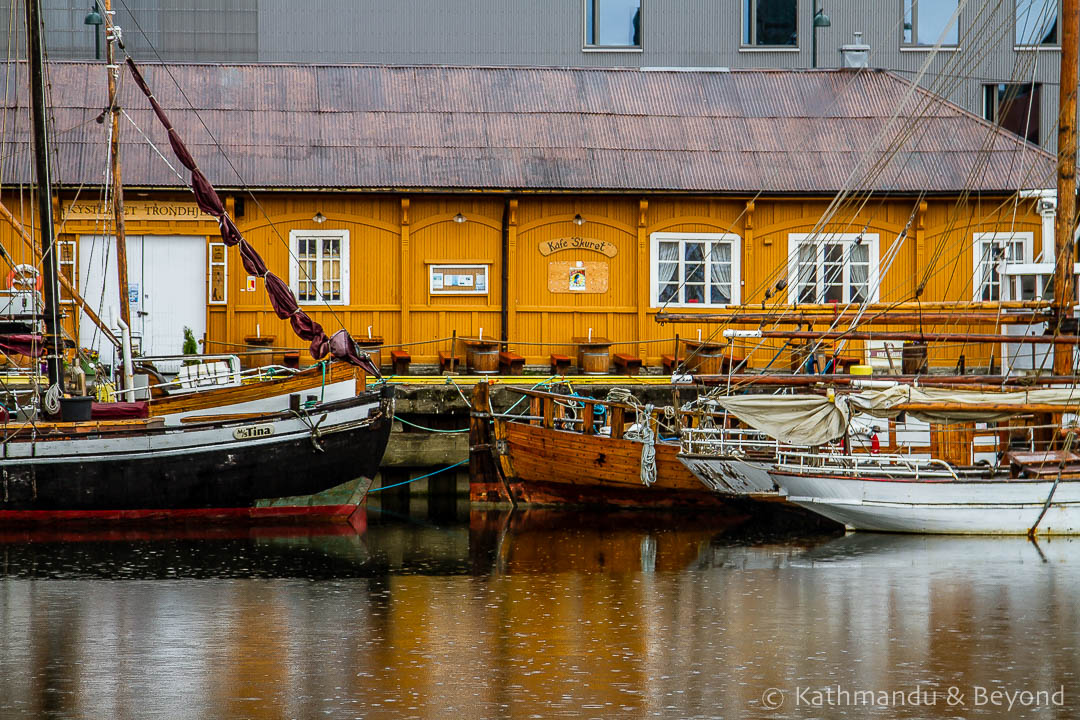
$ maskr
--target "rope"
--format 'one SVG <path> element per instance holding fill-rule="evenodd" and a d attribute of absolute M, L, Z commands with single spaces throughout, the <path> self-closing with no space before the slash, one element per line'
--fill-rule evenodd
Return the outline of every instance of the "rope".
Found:
<path fill-rule="evenodd" d="M 400 486 L 409 484 L 435 475 L 460 466 L 468 462 L 467 457 L 466 459 L 427 474 L 402 482 L 370 490 L 369 494 Z"/>
<path fill-rule="evenodd" d="M 655 443 L 656 438 L 652 428 L 651 417 L 654 408 L 652 404 L 643 405 L 634 395 L 624 388 L 615 388 L 609 391 L 606 400 L 610 402 L 616 402 L 629 405 L 634 409 L 637 416 L 636 426 L 626 431 L 623 437 L 643 443 L 640 461 L 640 477 L 643 484 L 647 487 L 653 486 L 657 478 Z"/>
<path fill-rule="evenodd" d="M 56 384 L 52 384 L 44 395 L 43 400 L 44 408 L 49 415 L 57 415 L 60 411 L 60 387 Z"/>
<path fill-rule="evenodd" d="M 1033 539 L 1038 527 L 1048 510 L 1056 491 L 1061 481 L 1063 471 L 1069 455 L 1076 433 L 1071 431 L 1067 436 L 1062 455 L 1057 475 L 1048 496 L 1038 517 L 1033 525 L 1028 531 L 1028 537 Z"/>
<path fill-rule="evenodd" d="M 424 431 L 436 433 L 459 433 L 468 432 L 469 428 L 446 430 L 448 429 L 437 429 L 423 426 L 413 423 L 402 418 L 400 416 L 394 415 L 394 419 L 404 424 Z"/>

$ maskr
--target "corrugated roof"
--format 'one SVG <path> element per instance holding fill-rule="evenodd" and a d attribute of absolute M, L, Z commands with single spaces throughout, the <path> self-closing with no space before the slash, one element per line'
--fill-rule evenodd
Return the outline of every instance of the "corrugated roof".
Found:
<path fill-rule="evenodd" d="M 1042 150 L 921 89 L 908 96 L 908 82 L 884 71 L 761 71 L 701 72 L 604 69 L 383 66 L 146 64 L 143 73 L 207 176 L 220 188 L 399 188 L 442 190 L 506 189 L 736 193 L 834 193 L 846 187 L 894 192 L 1008 191 L 1053 185 L 1055 159 Z M 92 122 L 106 104 L 105 68 L 97 63 L 56 62 L 49 65 L 59 180 L 66 185 L 102 182 L 107 126 Z M 125 123 L 121 130 L 124 183 L 129 186 L 176 187 L 182 183 L 140 133 L 145 133 L 172 162 L 165 135 L 131 79 L 121 75 L 120 101 L 139 131 Z M 9 65 L 4 80 L 2 183 L 24 182 L 30 178 L 24 64 Z"/>

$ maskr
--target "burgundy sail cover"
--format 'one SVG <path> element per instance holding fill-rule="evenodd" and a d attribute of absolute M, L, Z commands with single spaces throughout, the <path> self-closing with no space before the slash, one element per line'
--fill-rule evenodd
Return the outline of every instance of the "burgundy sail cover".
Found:
<path fill-rule="evenodd" d="M 41 357 L 45 355 L 46 349 L 43 336 L 31 334 L 5 334 L 0 336 L 0 351 L 6 354 L 20 354 L 29 357 Z"/>
<path fill-rule="evenodd" d="M 295 334 L 302 339 L 310 342 L 309 350 L 313 358 L 321 359 L 328 353 L 333 357 L 353 364 L 378 377 L 380 373 L 366 354 L 359 353 L 351 336 L 343 329 L 329 337 L 320 324 L 311 319 L 299 306 L 292 292 L 280 278 L 269 271 L 261 256 L 244 238 L 226 212 L 223 204 L 215 189 L 201 171 L 151 91 L 133 60 L 129 57 L 126 62 L 136 83 L 148 98 L 154 112 L 167 132 L 170 144 L 176 157 L 191 173 L 191 185 L 199 208 L 217 219 L 222 239 L 229 246 L 238 246 L 243 266 L 247 273 L 263 279 L 275 314 L 281 319 L 288 319 Z"/>

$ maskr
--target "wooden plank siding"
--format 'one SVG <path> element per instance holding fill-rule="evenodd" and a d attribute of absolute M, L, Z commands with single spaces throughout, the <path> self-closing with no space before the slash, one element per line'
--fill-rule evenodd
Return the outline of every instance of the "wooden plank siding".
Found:
<path fill-rule="evenodd" d="M 649 305 L 650 239 L 655 232 L 732 233 L 742 238 L 742 304 L 761 305 L 768 287 L 776 293 L 770 302 L 786 301 L 786 290 L 776 292 L 776 280 L 787 277 L 788 235 L 812 232 L 830 206 L 828 199 L 787 197 L 686 197 L 655 195 L 543 194 L 521 193 L 510 196 L 509 346 L 530 364 L 546 365 L 551 352 L 575 356 L 570 339 L 592 333 L 619 343 L 612 351 L 639 354 L 648 366 L 658 366 L 677 332 L 682 338 L 710 337 L 716 325 L 656 325 L 651 316 L 659 309 Z M 388 344 L 427 343 L 408 347 L 414 363 L 431 364 L 450 344 L 429 342 L 453 335 L 499 337 L 501 324 L 503 212 L 506 196 L 490 194 L 435 195 L 398 193 L 265 193 L 246 198 L 236 224 L 274 272 L 288 280 L 290 230 L 345 230 L 349 231 L 349 305 L 304 307 L 331 332 L 343 326 L 359 338 L 369 327 Z M 1031 232 L 1035 259 L 1043 248 L 1042 221 L 1030 199 L 1014 205 L 1004 198 L 983 196 L 960 202 L 955 197 L 933 198 L 873 198 L 855 211 L 843 206 L 824 228 L 828 232 L 877 233 L 880 258 L 885 259 L 894 243 L 903 243 L 881 283 L 880 302 L 910 301 L 924 280 L 923 301 L 971 300 L 974 269 L 972 245 L 975 232 Z M 275 335 L 277 347 L 306 347 L 272 311 L 260 281 L 251 293 L 235 247 L 228 250 L 228 305 L 207 306 L 207 352 L 226 352 L 242 348 L 246 335 Z M 429 263 L 489 264 L 488 295 L 434 296 L 429 293 Z M 604 293 L 552 292 L 548 285 L 548 263 L 577 261 L 607 264 L 608 288 Z M 196 234 L 217 242 L 216 226 L 201 221 L 130 221 L 129 234 Z M 1001 350 L 985 346 L 930 348 L 931 366 L 952 366 L 962 352 L 969 366 L 983 365 Z M 541 242 L 577 236 L 609 243 L 618 250 L 613 258 L 594 251 L 571 249 L 544 256 L 538 251 Z M 0 241 L 16 263 L 30 258 L 9 226 L 0 226 Z M 90 219 L 67 219 L 62 230 L 64 239 L 102 232 Z M 954 322 L 925 329 L 993 332 L 993 327 L 971 327 L 961 313 Z M 783 345 L 775 340 L 755 352 L 753 366 L 763 366 Z M 17 216 L 30 219 L 32 209 L 8 194 L 4 200 Z M 789 351 L 783 350 L 774 363 L 787 368 Z M 861 354 L 861 345 L 852 342 L 845 355 Z M 72 311 L 66 321 L 71 332 L 78 332 Z M 457 212 L 467 217 L 463 224 L 452 221 Z M 320 225 L 313 221 L 317 212 L 327 219 Z M 574 223 L 575 214 L 586 220 L 582 226 Z M 884 330 L 904 327 L 875 325 Z"/>

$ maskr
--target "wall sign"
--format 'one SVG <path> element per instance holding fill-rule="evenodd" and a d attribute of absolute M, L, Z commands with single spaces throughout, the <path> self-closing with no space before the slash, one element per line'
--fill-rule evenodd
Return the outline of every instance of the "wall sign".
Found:
<path fill-rule="evenodd" d="M 538 246 L 541 255 L 546 256 L 562 251 L 573 250 L 582 250 L 598 252 L 608 257 L 615 257 L 618 251 L 617 247 L 612 243 L 608 241 L 578 237 L 577 236 L 541 241 Z"/>
<path fill-rule="evenodd" d="M 125 220 L 147 221 L 152 220 L 217 222 L 211 216 L 201 211 L 194 201 L 127 200 L 124 205 L 124 214 Z M 100 220 L 105 217 L 112 217 L 112 208 L 99 202 L 89 201 L 78 201 L 74 203 L 70 202 L 63 204 L 62 217 L 74 220 Z"/>
<path fill-rule="evenodd" d="M 608 290 L 609 280 L 609 263 L 605 261 L 575 261 L 569 262 L 553 261 L 549 263 L 547 284 L 549 292 L 559 294 L 602 294 Z"/>
<path fill-rule="evenodd" d="M 429 295 L 488 295 L 488 265 L 429 265 Z"/>

